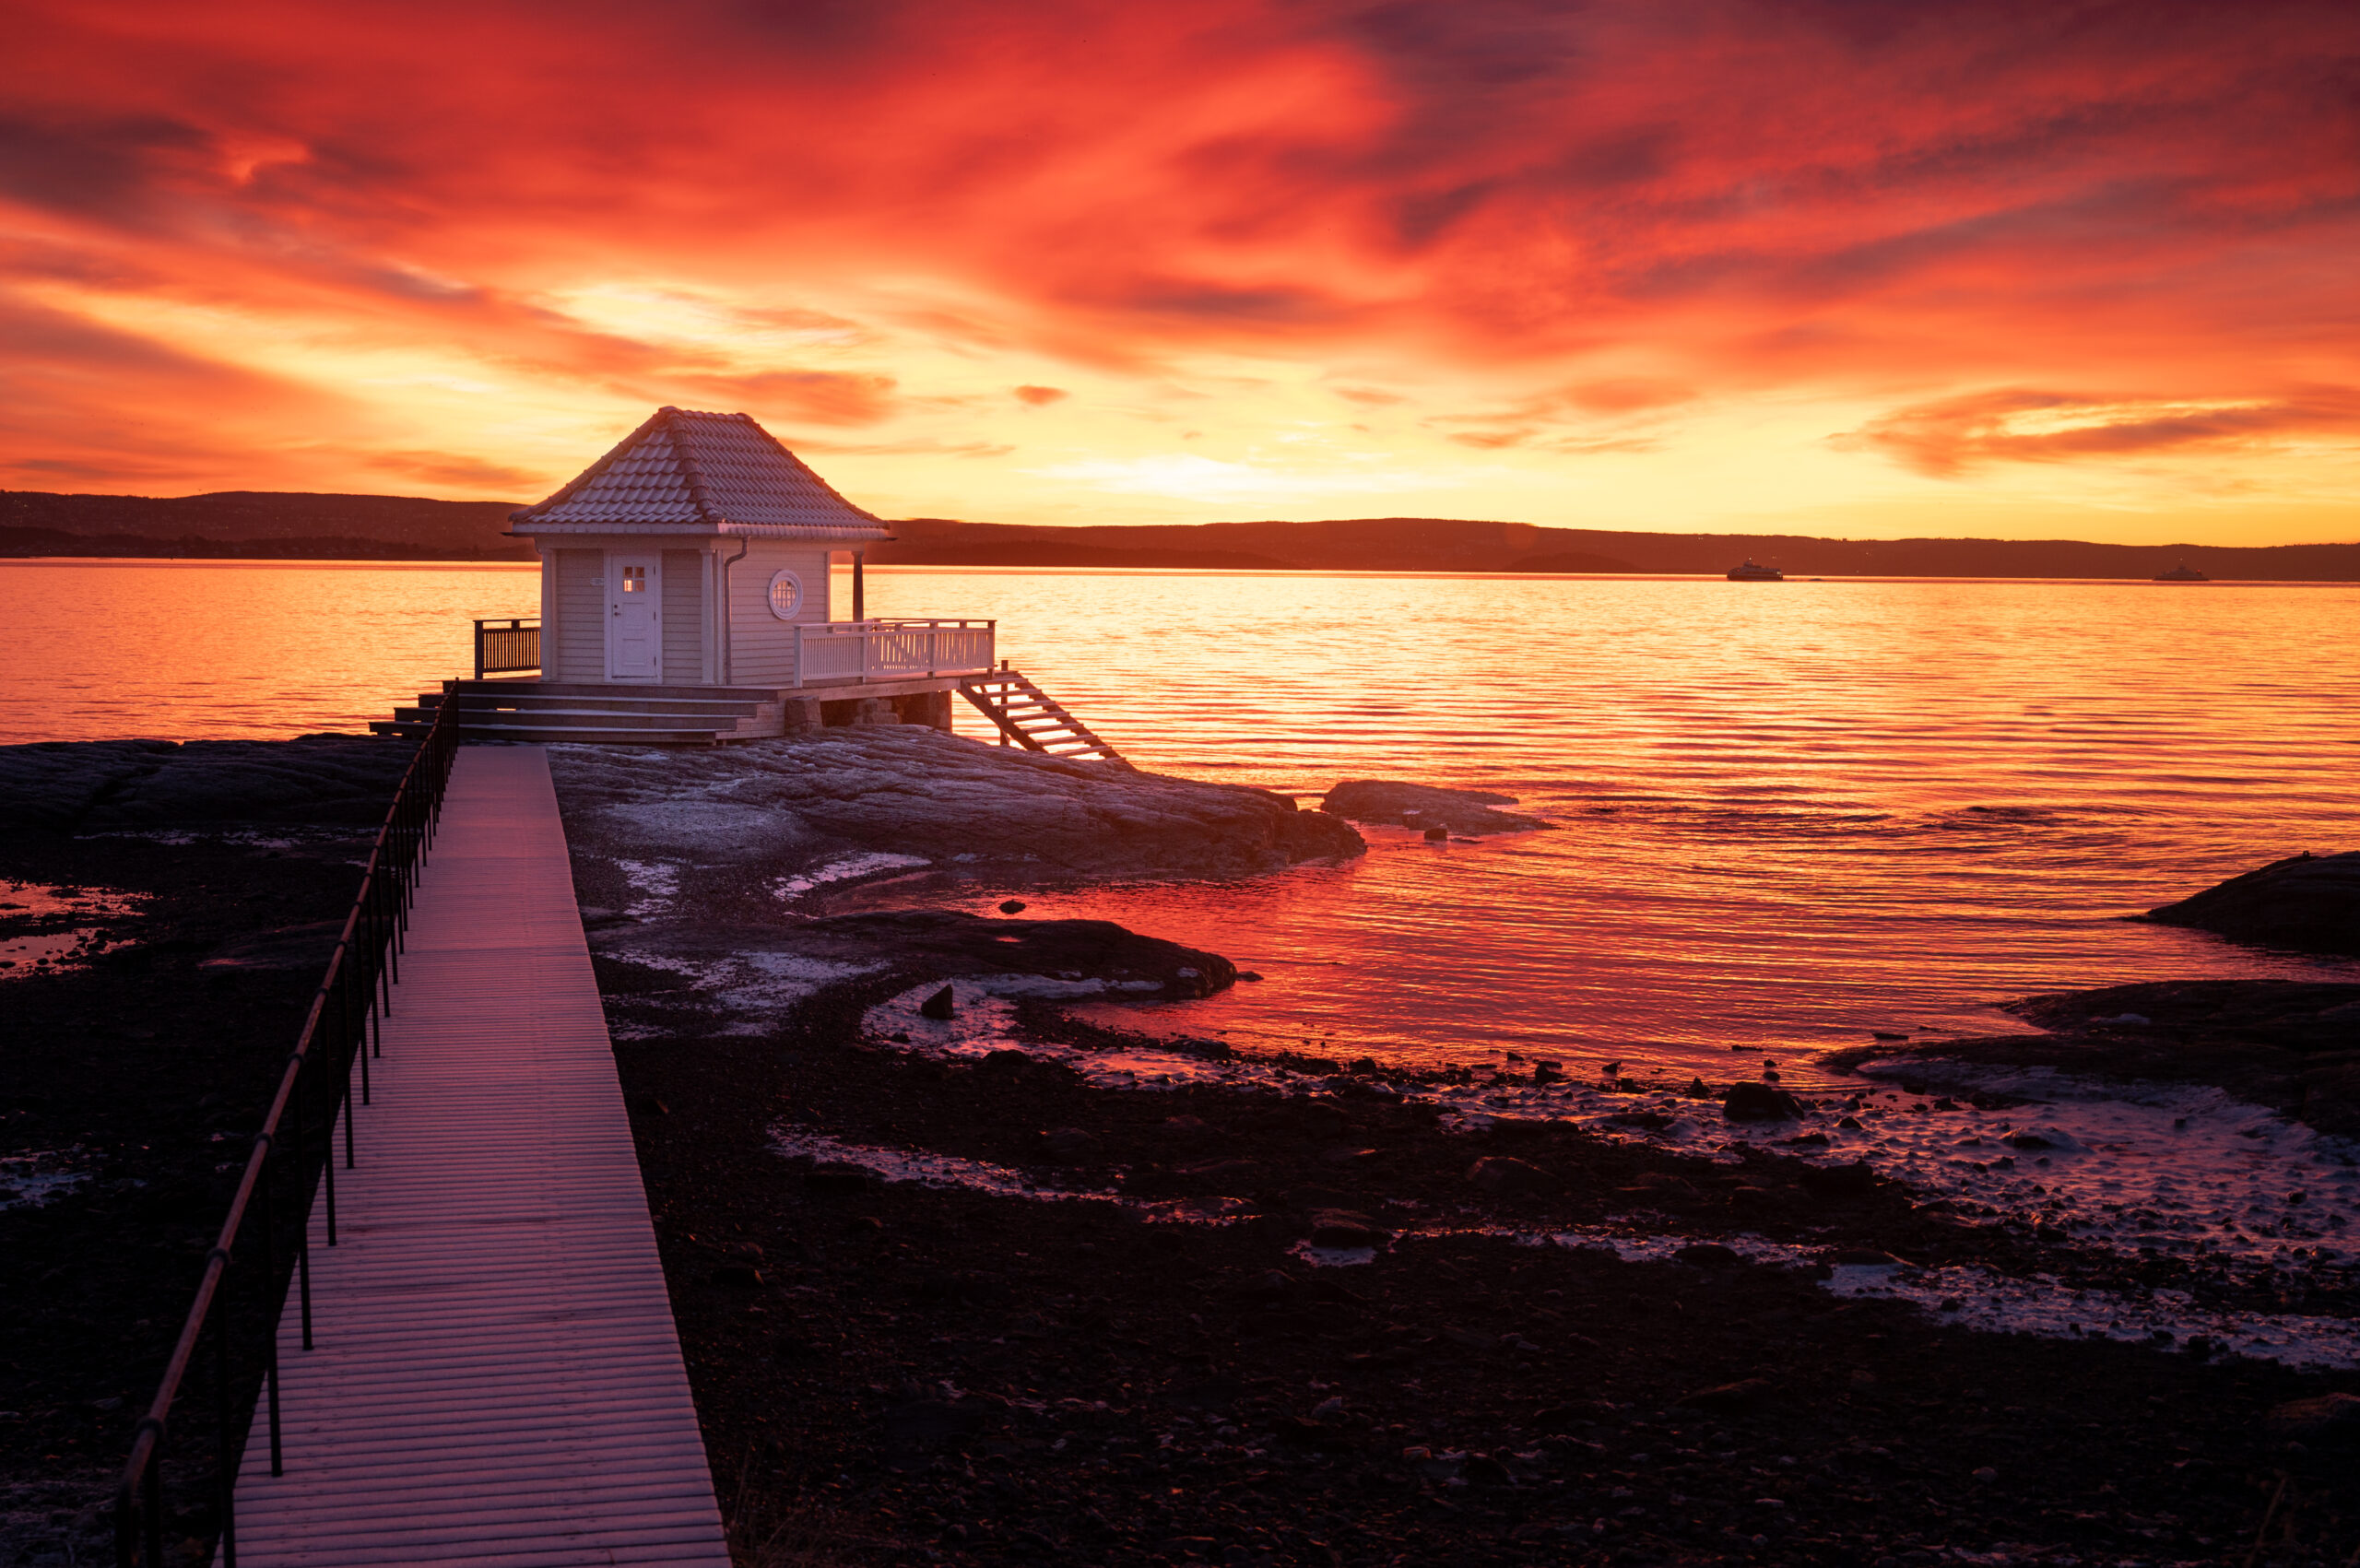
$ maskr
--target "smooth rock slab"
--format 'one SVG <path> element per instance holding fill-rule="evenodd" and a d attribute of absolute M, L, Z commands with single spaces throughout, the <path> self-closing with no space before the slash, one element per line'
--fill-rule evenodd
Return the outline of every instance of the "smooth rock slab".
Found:
<path fill-rule="evenodd" d="M 2317 953 L 2360 955 L 2360 851 L 2324 855 L 2298 855 L 2243 874 L 2184 900 L 2152 910 L 2140 918 L 2155 923 L 2204 929 L 2243 943 Z"/>
<path fill-rule="evenodd" d="M 864 850 L 945 861 L 1029 868 L 1035 874 L 1236 876 L 1364 853 L 1365 843 L 1348 823 L 1267 792 L 1060 760 L 989 745 L 911 725 L 832 730 L 705 750 L 551 746 L 549 758 L 576 852 L 631 857 L 685 853 L 702 863 L 808 863 L 826 853 Z"/>
<path fill-rule="evenodd" d="M 0 748 L 0 819 L 58 831 L 87 832 L 256 820 L 376 825 L 381 820 L 414 746 L 407 738 L 320 735 L 284 740 L 46 742 Z"/>
<path fill-rule="evenodd" d="M 1355 820 L 1470 834 L 1533 831 L 1554 826 L 1540 819 L 1496 811 L 1490 807 L 1516 804 L 1516 797 L 1481 791 L 1451 789 L 1397 781 L 1352 780 L 1339 783 L 1322 798 L 1322 812 Z"/>

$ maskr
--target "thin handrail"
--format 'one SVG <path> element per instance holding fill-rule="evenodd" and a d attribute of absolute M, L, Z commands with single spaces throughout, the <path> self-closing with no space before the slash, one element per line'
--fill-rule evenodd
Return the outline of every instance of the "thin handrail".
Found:
<path fill-rule="evenodd" d="M 234 1263 L 261 1266 L 243 1326 L 259 1329 L 258 1359 L 267 1396 L 272 1474 L 283 1474 L 285 1443 L 276 1342 L 284 1291 L 279 1232 L 291 1220 L 294 1282 L 301 1292 L 302 1349 L 314 1345 L 307 1227 L 313 1186 L 325 1176 L 327 1244 L 336 1245 L 333 1174 L 336 1120 L 342 1116 L 347 1169 L 356 1163 L 351 1084 L 356 1061 L 362 1077 L 361 1105 L 370 1102 L 368 1059 L 380 1042 L 418 879 L 431 846 L 459 740 L 449 705 L 439 708 L 399 783 L 366 864 L 361 882 L 254 1145 L 154 1397 L 138 1423 L 114 1501 L 118 1568 L 160 1568 L 163 1559 L 163 1457 L 172 1411 L 208 1327 L 213 1331 L 217 1503 L 223 1568 L 235 1568 L 236 1348 L 231 1339 L 242 1325 L 229 1298 Z M 296 1190 L 282 1217 L 273 1191 L 291 1179 Z"/>

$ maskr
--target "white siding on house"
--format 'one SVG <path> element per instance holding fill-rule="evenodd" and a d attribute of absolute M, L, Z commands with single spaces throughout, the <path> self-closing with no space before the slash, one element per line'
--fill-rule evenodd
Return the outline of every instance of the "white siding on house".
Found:
<path fill-rule="evenodd" d="M 712 675 L 705 669 L 702 606 L 702 555 L 700 551 L 667 549 L 661 552 L 662 628 L 661 678 L 666 684 L 683 685 L 710 683 Z"/>
<path fill-rule="evenodd" d="M 803 584 L 804 598 L 795 623 L 828 620 L 828 550 L 823 547 L 791 541 L 753 539 L 745 556 L 729 567 L 730 681 L 740 686 L 785 685 L 794 679 L 794 623 L 781 621 L 771 612 L 767 590 L 773 574 L 781 569 L 794 570 Z"/>
<path fill-rule="evenodd" d="M 543 655 L 552 663 L 542 678 L 554 682 L 600 682 L 607 679 L 605 638 L 606 603 L 602 583 L 605 551 L 600 548 L 560 548 L 553 551 L 555 585 L 553 596 L 557 628 L 554 638 L 544 635 L 554 646 Z"/>

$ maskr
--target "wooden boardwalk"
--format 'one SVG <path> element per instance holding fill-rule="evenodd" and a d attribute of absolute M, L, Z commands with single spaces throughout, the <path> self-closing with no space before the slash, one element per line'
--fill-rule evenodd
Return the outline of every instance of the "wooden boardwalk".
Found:
<path fill-rule="evenodd" d="M 359 1168 L 337 1173 L 339 1246 L 328 1248 L 316 1203 L 312 1233 L 316 1349 L 303 1351 L 293 1291 L 280 1324 L 286 1474 L 270 1477 L 266 1420 L 258 1411 L 236 1490 L 239 1560 L 244 1565 L 729 1563 L 577 904 L 547 760 L 539 747 L 466 748 L 459 752 L 372 1076 L 374 1105 L 358 1110 Z"/>

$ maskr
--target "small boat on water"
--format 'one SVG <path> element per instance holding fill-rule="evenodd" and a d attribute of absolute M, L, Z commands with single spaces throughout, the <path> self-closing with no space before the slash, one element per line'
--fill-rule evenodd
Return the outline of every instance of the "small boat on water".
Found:
<path fill-rule="evenodd" d="M 1748 558 L 1742 564 L 1728 572 L 1727 578 L 1731 581 L 1764 582 L 1784 581 L 1784 573 L 1776 569 L 1758 564 Z"/>
<path fill-rule="evenodd" d="M 2171 569 L 2155 575 L 2153 581 L 2160 583 L 2207 582 L 2211 581 L 2208 574 L 2190 567 L 2183 560 Z"/>

